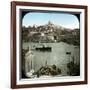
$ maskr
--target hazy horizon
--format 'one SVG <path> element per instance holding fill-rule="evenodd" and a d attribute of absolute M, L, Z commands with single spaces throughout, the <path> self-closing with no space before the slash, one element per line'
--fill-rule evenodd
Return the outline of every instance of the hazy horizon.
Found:
<path fill-rule="evenodd" d="M 22 26 L 29 27 L 30 26 L 37 25 L 38 26 L 47 24 L 50 20 L 53 24 L 62 26 L 63 27 L 72 29 L 79 28 L 79 23 L 78 18 L 74 15 L 66 13 L 43 13 L 39 12 L 41 13 L 31 12 L 33 13 L 29 12 L 31 13 L 27 13 L 24 17 L 22 21 Z"/>

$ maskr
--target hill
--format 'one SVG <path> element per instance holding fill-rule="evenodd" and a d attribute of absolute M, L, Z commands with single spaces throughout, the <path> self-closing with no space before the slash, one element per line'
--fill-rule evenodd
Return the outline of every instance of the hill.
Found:
<path fill-rule="evenodd" d="M 49 21 L 47 24 L 39 26 L 35 25 L 27 27 L 22 27 L 22 38 L 23 42 L 33 42 L 40 43 L 38 42 L 43 43 L 52 43 L 59 42 L 57 43 L 62 42 L 67 42 L 65 43 L 76 45 L 80 45 L 80 30 L 78 29 L 72 29 L 74 30 L 66 28 L 59 25 L 56 25 Z"/>

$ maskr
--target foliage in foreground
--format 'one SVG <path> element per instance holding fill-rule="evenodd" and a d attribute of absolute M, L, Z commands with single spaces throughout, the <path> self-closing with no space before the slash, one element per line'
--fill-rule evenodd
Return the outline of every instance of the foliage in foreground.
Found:
<path fill-rule="evenodd" d="M 56 68 L 56 65 L 45 65 L 47 66 L 43 66 L 36 72 L 33 74 L 37 74 L 37 77 L 44 75 L 48 75 L 53 76 L 62 74 L 61 73 L 61 68 L 60 70 L 57 66 Z"/>
<path fill-rule="evenodd" d="M 67 66 L 69 70 L 68 73 L 68 75 L 73 76 L 79 76 L 80 74 L 80 64 L 76 64 L 72 61 L 68 63 Z"/>

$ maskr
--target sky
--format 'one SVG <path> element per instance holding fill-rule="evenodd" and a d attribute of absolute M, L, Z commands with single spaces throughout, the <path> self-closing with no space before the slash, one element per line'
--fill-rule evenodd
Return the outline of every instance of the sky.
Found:
<path fill-rule="evenodd" d="M 47 13 L 33 12 L 29 12 L 31 13 L 27 13 L 24 17 L 22 21 L 22 25 L 28 27 L 29 26 L 38 25 L 36 26 L 43 25 L 44 25 L 48 23 L 48 21 L 51 21 L 53 24 L 62 26 L 63 27 L 72 29 L 77 28 L 79 28 L 79 22 L 76 16 L 71 14 L 65 13 Z"/>

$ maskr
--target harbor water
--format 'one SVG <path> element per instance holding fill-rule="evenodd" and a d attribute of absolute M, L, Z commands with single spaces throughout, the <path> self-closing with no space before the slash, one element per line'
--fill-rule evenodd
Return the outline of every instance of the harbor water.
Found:
<path fill-rule="evenodd" d="M 28 72 L 32 69 L 35 71 L 39 70 L 41 67 L 47 65 L 45 64 L 50 65 L 55 65 L 61 69 L 61 74 L 65 76 L 66 75 L 67 75 L 68 68 L 67 67 L 67 63 L 73 60 L 72 59 L 74 56 L 74 61 L 75 63 L 79 63 L 80 61 L 80 50 L 79 46 L 76 46 L 68 44 L 63 42 L 57 43 L 42 43 L 44 46 L 51 47 L 51 51 L 47 52 L 49 51 L 42 52 L 44 51 L 39 51 L 35 50 L 36 47 L 40 47 L 40 44 L 38 43 L 32 43 L 28 42 L 30 43 L 23 43 L 22 46 L 23 44 L 23 49 L 27 49 L 25 48 L 29 47 L 29 51 L 27 53 L 25 57 L 25 71 Z M 70 54 L 67 54 L 67 52 L 70 52 Z"/>

